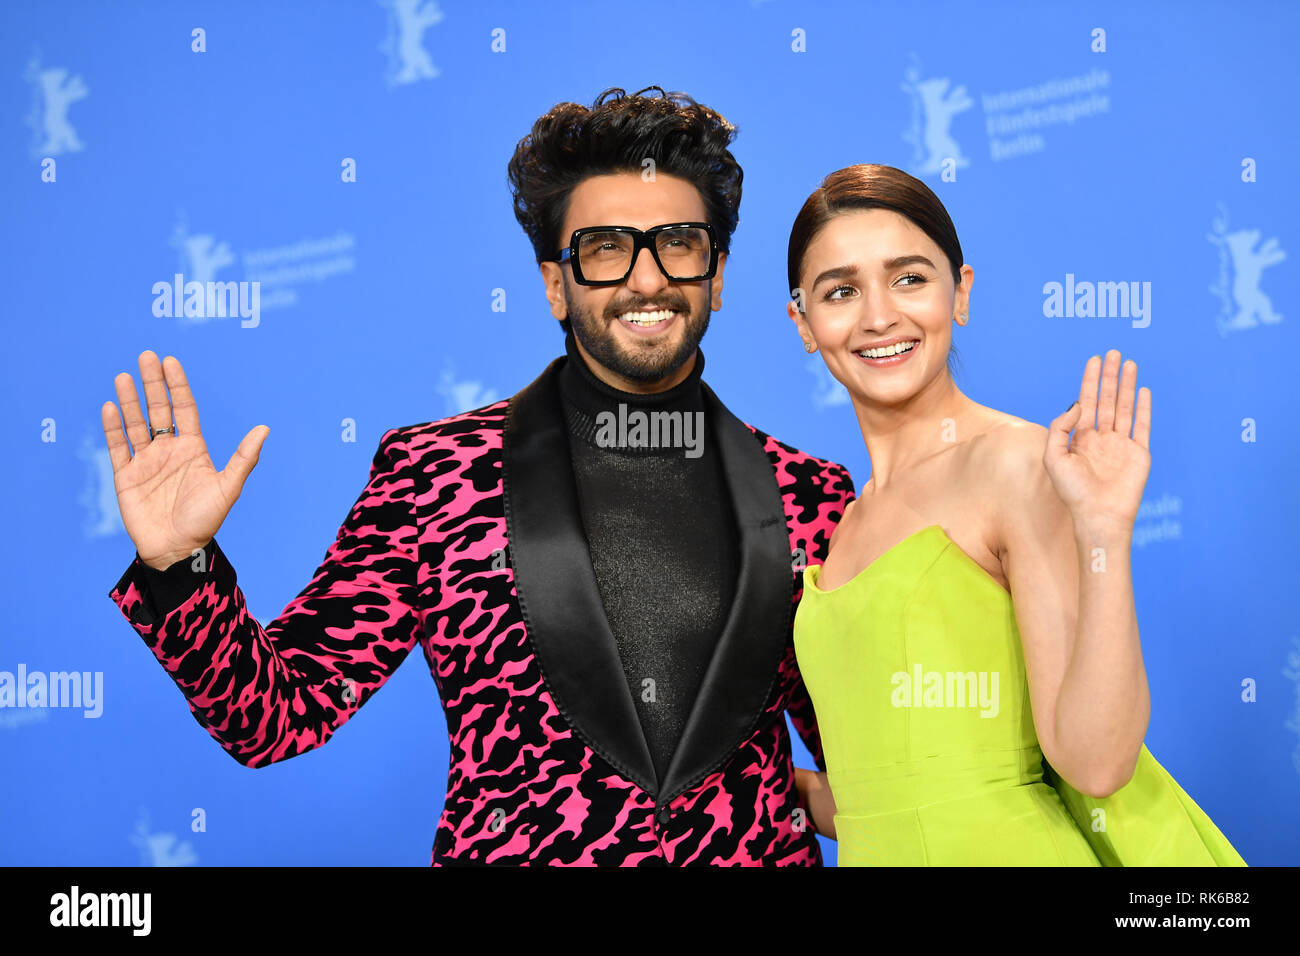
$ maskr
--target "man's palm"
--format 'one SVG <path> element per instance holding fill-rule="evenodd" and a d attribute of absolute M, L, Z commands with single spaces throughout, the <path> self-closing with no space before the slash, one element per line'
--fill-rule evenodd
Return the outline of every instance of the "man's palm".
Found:
<path fill-rule="evenodd" d="M 258 425 L 246 435 L 222 472 L 215 471 L 199 426 L 197 410 L 180 362 L 170 355 L 164 365 L 152 351 L 145 351 L 139 359 L 148 410 L 147 420 L 142 410 L 130 375 L 122 372 L 114 382 L 122 411 L 120 421 L 116 405 L 107 401 L 101 411 L 122 520 L 143 562 L 162 569 L 209 543 L 240 494 L 245 480 L 260 456 L 260 447 L 270 429 Z M 149 424 L 158 429 L 171 424 L 174 416 L 176 432 L 149 437 Z"/>

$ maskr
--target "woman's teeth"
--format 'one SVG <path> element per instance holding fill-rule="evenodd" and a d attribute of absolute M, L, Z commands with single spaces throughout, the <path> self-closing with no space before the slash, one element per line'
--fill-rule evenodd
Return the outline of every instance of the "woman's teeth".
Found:
<path fill-rule="evenodd" d="M 862 356 L 868 358 L 882 358 L 891 356 L 909 351 L 917 345 L 919 340 L 904 342 L 878 349 L 871 349 L 863 350 L 857 353 Z"/>

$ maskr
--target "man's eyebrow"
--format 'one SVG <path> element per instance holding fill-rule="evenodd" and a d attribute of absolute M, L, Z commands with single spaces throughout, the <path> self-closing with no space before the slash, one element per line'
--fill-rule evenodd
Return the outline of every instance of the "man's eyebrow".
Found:
<path fill-rule="evenodd" d="M 856 278 L 860 272 L 855 264 L 849 264 L 830 268 L 818 274 L 811 288 L 815 288 L 824 281 L 848 278 Z M 925 265 L 937 271 L 932 261 L 920 254 L 911 254 L 883 260 L 881 266 L 887 272 L 908 265 L 918 264 Z"/>

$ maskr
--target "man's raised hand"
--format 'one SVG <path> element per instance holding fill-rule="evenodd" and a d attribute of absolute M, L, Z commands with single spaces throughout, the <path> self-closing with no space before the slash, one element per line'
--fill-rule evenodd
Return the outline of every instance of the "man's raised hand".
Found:
<path fill-rule="evenodd" d="M 144 563 L 161 570 L 207 545 L 240 495 L 245 480 L 257 462 L 269 427 L 260 424 L 245 435 L 223 471 L 216 472 L 200 430 L 197 408 L 180 362 L 171 355 L 161 362 L 151 349 L 138 356 L 148 413 L 141 409 L 132 375 L 123 371 L 113 380 L 122 415 L 111 400 L 102 406 L 101 413 L 122 521 Z M 150 430 L 174 425 L 174 432 L 150 436 Z"/>

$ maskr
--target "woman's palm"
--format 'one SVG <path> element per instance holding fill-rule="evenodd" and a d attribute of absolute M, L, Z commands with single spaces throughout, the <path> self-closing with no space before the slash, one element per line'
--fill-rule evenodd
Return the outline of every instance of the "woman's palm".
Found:
<path fill-rule="evenodd" d="M 1059 496 L 1074 515 L 1113 520 L 1131 527 L 1136 517 L 1151 464 L 1149 441 L 1151 418 L 1151 397 L 1148 388 L 1136 389 L 1136 362 L 1122 363 L 1119 351 L 1111 350 L 1103 360 L 1095 356 L 1086 364 L 1079 400 L 1051 424 L 1043 462 Z"/>

